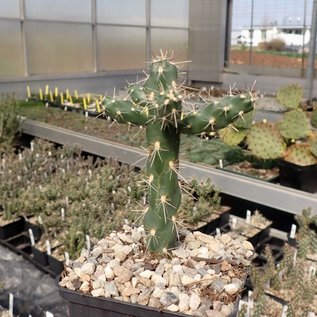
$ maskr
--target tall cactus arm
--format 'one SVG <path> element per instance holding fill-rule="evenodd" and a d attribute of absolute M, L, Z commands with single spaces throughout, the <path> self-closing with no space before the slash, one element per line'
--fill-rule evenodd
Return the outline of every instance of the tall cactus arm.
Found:
<path fill-rule="evenodd" d="M 171 126 L 162 130 L 160 123 L 156 122 L 151 124 L 147 125 L 146 133 L 149 146 L 148 149 L 147 171 L 149 187 L 149 206 L 144 218 L 144 224 L 145 228 L 148 233 L 148 248 L 153 251 L 163 251 L 174 245 L 177 237 L 177 230 L 175 222 L 175 217 L 181 201 L 181 191 L 179 184 L 177 173 L 179 151 L 180 137 L 175 127 Z"/>
<path fill-rule="evenodd" d="M 241 95 L 239 96 L 226 96 L 222 98 L 220 102 L 209 103 L 202 107 L 197 111 L 193 111 L 184 116 L 180 123 L 181 127 L 181 132 L 188 134 L 196 134 L 207 133 L 221 129 L 226 127 L 232 123 L 236 119 L 240 117 L 243 120 L 244 115 L 248 112 L 253 111 L 253 103 L 252 96 L 247 96 Z"/>
<path fill-rule="evenodd" d="M 120 123 L 123 123 L 137 125 L 144 125 L 148 120 L 148 116 L 146 112 L 136 104 L 129 100 L 124 100 L 108 99 L 103 104 L 105 112 L 108 115 L 113 119 Z"/>

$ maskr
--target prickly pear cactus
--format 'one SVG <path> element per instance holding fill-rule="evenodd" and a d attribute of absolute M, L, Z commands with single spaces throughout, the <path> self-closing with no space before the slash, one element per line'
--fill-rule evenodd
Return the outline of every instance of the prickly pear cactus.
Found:
<path fill-rule="evenodd" d="M 278 128 L 274 124 L 266 122 L 259 122 L 252 125 L 252 126 L 247 136 L 247 141 L 248 147 L 255 156 L 264 159 L 276 159 L 282 157 L 286 147 L 286 143 L 285 143 L 283 138 L 280 134 Z"/>
<path fill-rule="evenodd" d="M 244 130 L 239 130 L 233 126 L 231 125 L 229 125 L 229 126 L 223 129 L 219 130 L 218 135 L 219 133 L 219 138 L 226 144 L 232 146 L 239 145 L 245 138 L 247 134 L 248 133 Z"/>
<path fill-rule="evenodd" d="M 139 83 L 130 85 L 129 90 L 130 98 L 125 99 L 113 98 L 107 98 L 102 102 L 105 113 L 118 122 L 133 125 L 145 126 L 146 130 L 148 159 L 146 168 L 148 177 L 148 198 L 149 206 L 144 212 L 144 226 L 147 233 L 147 246 L 150 251 L 159 252 L 165 252 L 174 245 L 177 239 L 177 211 L 181 202 L 181 190 L 178 178 L 178 168 L 180 137 L 180 133 L 194 134 L 209 133 L 225 127 L 239 117 L 243 118 L 245 114 L 254 110 L 252 95 L 226 96 L 219 102 L 208 103 L 196 110 L 185 112 L 182 108 L 183 93 L 176 83 L 178 76 L 178 70 L 176 66 L 163 55 L 155 60 L 150 64 L 150 73 L 143 84 Z"/>
<path fill-rule="evenodd" d="M 303 97 L 303 90 L 301 86 L 297 84 L 290 84 L 288 85 L 283 86 L 278 90 L 277 95 L 277 101 L 281 104 L 290 109 L 294 109 L 298 108 Z"/>
<path fill-rule="evenodd" d="M 281 120 L 278 125 L 280 132 L 284 138 L 289 139 L 296 139 L 294 140 L 305 138 L 310 134 L 311 130 L 310 124 L 309 120 L 306 115 L 302 110 L 297 109 L 284 113 L 282 120 Z"/>
<path fill-rule="evenodd" d="M 291 162 L 298 165 L 305 166 L 312 165 L 317 163 L 317 157 L 312 154 L 309 144 L 294 144 L 287 148 L 287 149 L 284 155 L 284 159 L 287 161 Z"/>

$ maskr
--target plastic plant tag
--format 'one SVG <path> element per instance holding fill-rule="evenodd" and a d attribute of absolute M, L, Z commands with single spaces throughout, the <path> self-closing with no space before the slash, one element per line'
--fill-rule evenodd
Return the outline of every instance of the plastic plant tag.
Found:
<path fill-rule="evenodd" d="M 42 217 L 39 215 L 38 217 L 38 221 L 41 226 L 43 223 Z"/>
<path fill-rule="evenodd" d="M 23 158 L 22 154 L 20 152 L 18 155 L 19 160 L 22 160 Z"/>
<path fill-rule="evenodd" d="M 310 266 L 309 269 L 309 277 L 308 275 L 309 282 L 316 274 L 316 267 L 314 266 Z"/>
<path fill-rule="evenodd" d="M 221 232 L 219 228 L 216 228 L 216 235 L 218 238 L 221 234 Z"/>
<path fill-rule="evenodd" d="M 88 251 L 90 251 L 91 247 L 91 243 L 90 236 L 88 235 L 86 235 L 86 246 Z"/>
<path fill-rule="evenodd" d="M 28 230 L 31 244 L 31 246 L 34 246 L 35 245 L 35 241 L 33 231 L 30 227 Z"/>
<path fill-rule="evenodd" d="M 316 317 L 315 313 L 313 312 L 308 312 L 307 317 Z"/>
<path fill-rule="evenodd" d="M 85 117 L 88 118 L 88 111 L 85 111 Z"/>
<path fill-rule="evenodd" d="M 30 148 L 33 153 L 34 150 L 34 146 L 33 142 L 30 142 Z"/>
<path fill-rule="evenodd" d="M 235 229 L 237 224 L 237 218 L 233 217 L 232 220 L 232 229 Z"/>
<path fill-rule="evenodd" d="M 290 237 L 291 239 L 295 239 L 295 238 L 297 227 L 295 224 L 292 224 L 290 233 Z"/>
<path fill-rule="evenodd" d="M 54 314 L 50 312 L 46 311 L 45 313 L 45 317 L 54 317 Z"/>
<path fill-rule="evenodd" d="M 219 167 L 222 168 L 223 168 L 223 160 L 221 159 L 219 159 Z"/>
<path fill-rule="evenodd" d="M 69 253 L 67 252 L 64 253 L 65 260 L 65 264 L 68 265 L 69 265 L 70 260 L 69 255 Z"/>
<path fill-rule="evenodd" d="M 252 211 L 248 210 L 246 212 L 246 223 L 249 224 L 251 223 L 251 212 Z"/>
<path fill-rule="evenodd" d="M 28 86 L 26 87 L 27 93 L 27 98 L 30 98 L 31 97 L 30 86 Z"/>
<path fill-rule="evenodd" d="M 282 312 L 281 317 L 287 317 L 287 312 L 288 308 L 286 304 L 285 306 L 284 304 Z"/>
<path fill-rule="evenodd" d="M 253 292 L 249 290 L 248 293 L 248 304 L 250 309 L 253 309 L 254 305 L 254 302 L 252 297 L 253 293 Z"/>
<path fill-rule="evenodd" d="M 62 221 L 65 221 L 65 209 L 63 208 L 61 208 L 61 217 Z"/>
<path fill-rule="evenodd" d="M 69 205 L 69 199 L 67 195 L 65 198 L 66 207 L 67 206 Z"/>
<path fill-rule="evenodd" d="M 14 307 L 14 295 L 11 293 L 9 293 L 9 313 L 10 317 L 14 317 L 13 311 Z"/>
<path fill-rule="evenodd" d="M 47 254 L 50 255 L 51 255 L 51 246 L 49 240 L 46 240 L 45 242 L 46 246 Z"/>
<path fill-rule="evenodd" d="M 64 109 L 64 111 L 67 111 L 67 106 L 65 106 Z"/>

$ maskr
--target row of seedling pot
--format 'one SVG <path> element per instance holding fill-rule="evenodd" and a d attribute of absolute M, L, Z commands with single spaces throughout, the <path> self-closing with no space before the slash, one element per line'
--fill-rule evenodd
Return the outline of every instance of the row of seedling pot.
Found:
<path fill-rule="evenodd" d="M 97 159 L 94 163 L 92 158 L 82 158 L 79 150 L 67 147 L 63 148 L 57 148 L 51 143 L 41 140 L 34 140 L 30 147 L 19 153 L 12 153 L 3 157 L 1 164 L 1 203 L 2 207 L 1 216 L 0 239 L 10 246 L 23 252 L 52 274 L 58 274 L 63 269 L 63 261 L 76 257 L 82 248 L 92 244 L 107 233 L 120 227 L 125 221 L 134 222 L 141 216 L 146 200 L 142 187 L 143 177 L 142 173 L 136 173 L 132 169 L 113 161 L 102 162 Z M 192 179 L 188 192 L 184 194 L 184 198 L 179 213 L 185 227 L 209 234 L 217 232 L 228 226 L 230 209 L 220 204 L 219 192 L 209 180 L 202 184 Z"/>
<path fill-rule="evenodd" d="M 31 92 L 30 86 L 27 86 L 27 101 L 39 101 L 43 102 L 46 106 L 57 107 L 65 111 L 71 111 L 82 112 L 86 117 L 90 116 L 95 117 L 99 115 L 103 111 L 102 106 L 102 101 L 105 96 L 89 93 L 79 95 L 77 90 L 74 90 L 73 95 L 68 88 L 64 93 L 59 91 L 58 87 L 56 87 L 52 90 L 48 85 L 46 85 L 44 91 L 41 87 L 36 94 Z"/>
<path fill-rule="evenodd" d="M 303 316 L 314 317 L 317 313 L 317 294 L 316 290 L 317 282 L 317 277 L 316 273 L 317 267 L 317 216 L 311 215 L 310 210 L 306 209 L 301 215 L 296 216 L 297 224 L 292 226 L 290 233 L 288 235 L 288 242 L 284 245 L 279 243 L 272 246 L 268 244 L 263 248 L 261 258 L 262 262 L 256 262 L 251 269 L 250 280 L 247 286 L 244 298 L 240 302 L 238 316 L 244 317 L 271 316 L 292 317 Z"/>

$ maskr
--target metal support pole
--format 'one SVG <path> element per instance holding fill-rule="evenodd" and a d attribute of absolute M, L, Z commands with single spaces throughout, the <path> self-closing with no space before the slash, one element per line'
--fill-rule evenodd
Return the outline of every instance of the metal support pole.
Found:
<path fill-rule="evenodd" d="M 24 0 L 20 0 L 19 2 L 20 8 L 20 26 L 22 45 L 23 64 L 24 66 L 24 75 L 26 78 L 29 74 L 28 62 L 27 55 L 26 40 L 25 21 L 25 4 Z"/>
<path fill-rule="evenodd" d="M 314 76 L 315 60 L 316 50 L 316 46 L 317 24 L 317 0 L 314 0 L 313 4 L 312 17 L 311 27 L 310 34 L 310 38 L 309 51 L 307 67 L 306 74 L 306 94 L 307 92 L 306 98 L 309 102 L 312 98 L 313 84 Z"/>
<path fill-rule="evenodd" d="M 252 55 L 253 51 L 252 53 L 253 39 L 253 31 L 254 15 L 254 0 L 252 0 L 251 7 L 251 15 L 250 32 L 250 41 L 249 58 L 249 64 L 252 64 Z"/>
<path fill-rule="evenodd" d="M 95 74 L 98 70 L 98 62 L 97 43 L 97 9 L 96 0 L 91 0 L 91 4 L 92 14 L 91 18 L 92 32 L 92 55 L 93 71 Z"/>
<path fill-rule="evenodd" d="M 307 5 L 307 0 L 305 0 L 304 3 L 304 7 L 303 24 L 303 33 L 302 50 L 302 76 L 304 77 L 305 59 L 305 39 L 306 27 L 306 23 Z"/>
<path fill-rule="evenodd" d="M 151 54 L 152 54 L 151 35 L 151 0 L 146 0 L 146 55 L 147 61 L 150 62 L 152 58 Z M 149 65 L 148 63 L 146 64 Z"/>

